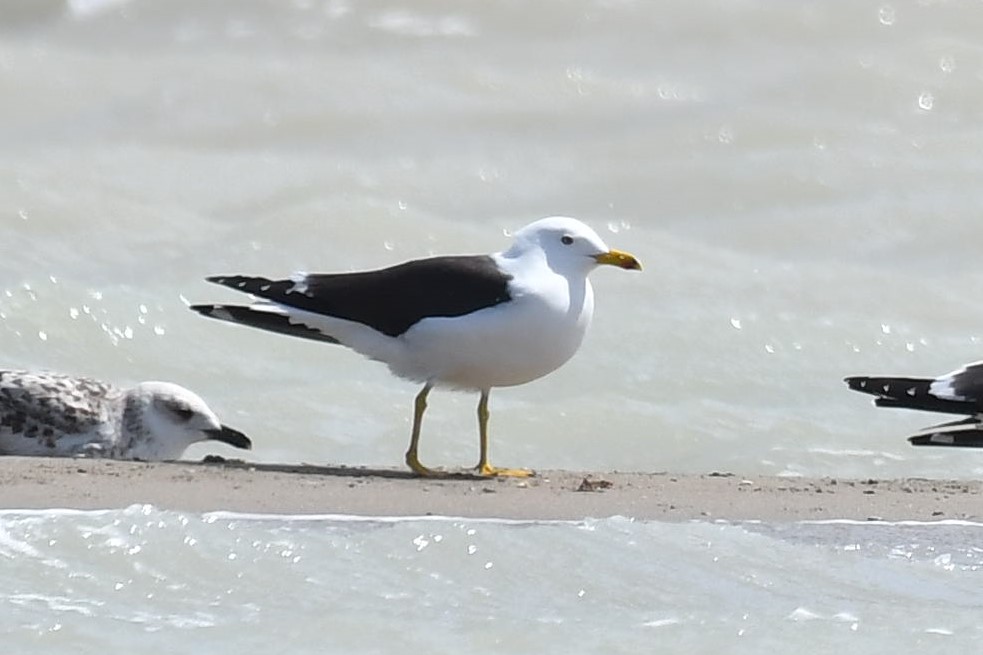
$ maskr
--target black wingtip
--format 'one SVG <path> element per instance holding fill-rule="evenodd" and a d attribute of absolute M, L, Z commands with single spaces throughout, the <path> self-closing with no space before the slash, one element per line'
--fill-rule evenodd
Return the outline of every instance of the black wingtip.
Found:
<path fill-rule="evenodd" d="M 951 445 L 943 443 L 941 444 L 938 442 L 943 440 L 938 438 L 943 435 L 937 434 L 930 434 L 928 435 L 918 435 L 909 437 L 908 440 L 912 446 L 944 445 Z"/>
<path fill-rule="evenodd" d="M 914 446 L 932 446 L 966 448 L 983 448 L 983 428 L 943 431 L 909 437 L 909 442 Z"/>
<path fill-rule="evenodd" d="M 287 315 L 271 311 L 258 311 L 249 306 L 238 305 L 214 304 L 190 305 L 189 309 L 209 318 L 301 338 L 334 344 L 340 343 L 336 338 L 317 329 L 295 322 Z"/>
<path fill-rule="evenodd" d="M 847 384 L 850 389 L 857 390 L 862 390 L 866 387 L 866 383 L 869 378 L 865 376 L 851 376 L 843 378 L 843 382 Z"/>
<path fill-rule="evenodd" d="M 190 310 L 198 313 L 205 316 L 211 316 L 216 309 L 220 309 L 222 305 L 208 304 L 201 304 L 199 305 L 190 305 L 189 308 Z"/>
<path fill-rule="evenodd" d="M 250 277 L 237 274 L 231 275 L 214 275 L 206 277 L 205 281 L 239 291 L 250 292 L 253 290 L 246 288 L 254 282 L 258 283 L 265 280 L 258 278 Z"/>

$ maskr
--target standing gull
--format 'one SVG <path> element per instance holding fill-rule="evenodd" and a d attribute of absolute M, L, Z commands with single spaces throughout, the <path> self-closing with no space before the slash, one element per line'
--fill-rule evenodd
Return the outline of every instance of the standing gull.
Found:
<path fill-rule="evenodd" d="M 0 455 L 17 456 L 85 456 L 150 461 L 179 459 L 192 443 L 208 440 L 220 441 L 242 449 L 251 449 L 251 441 L 243 434 L 222 424 L 201 398 L 185 388 L 167 382 L 143 382 L 130 389 L 124 390 L 90 378 L 20 371 L 0 371 Z"/>
<path fill-rule="evenodd" d="M 491 255 L 443 256 L 411 261 L 380 270 L 334 274 L 299 274 L 280 280 L 238 275 L 216 276 L 207 280 L 260 298 L 249 305 L 197 305 L 190 308 L 206 316 L 285 334 L 347 346 L 369 358 L 386 363 L 395 375 L 424 384 L 415 401 L 414 421 L 405 463 L 422 477 L 435 474 L 419 462 L 418 449 L 422 420 L 430 391 L 436 386 L 480 392 L 478 407 L 480 456 L 476 471 L 482 475 L 527 476 L 532 472 L 521 469 L 504 469 L 491 466 L 488 459 L 488 401 L 491 388 L 524 384 L 549 374 L 570 359 L 579 348 L 593 315 L 593 293 L 587 275 L 601 263 L 638 271 L 640 264 L 632 255 L 608 248 L 594 231 L 574 218 L 552 217 L 536 221 L 516 232 L 510 249 Z"/>
<path fill-rule="evenodd" d="M 983 362 L 976 362 L 937 378 L 879 377 L 858 376 L 845 378 L 845 381 L 851 389 L 876 396 L 874 403 L 880 407 L 895 407 L 968 416 L 963 419 L 937 425 L 924 429 L 923 433 L 908 438 L 913 445 L 927 445 L 957 447 L 983 447 Z"/>

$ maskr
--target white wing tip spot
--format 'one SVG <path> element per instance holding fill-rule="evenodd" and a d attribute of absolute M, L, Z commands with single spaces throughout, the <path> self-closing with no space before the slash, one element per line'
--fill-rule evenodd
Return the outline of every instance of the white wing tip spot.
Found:
<path fill-rule="evenodd" d="M 308 295 L 308 278 L 306 273 L 298 272 L 299 273 L 292 274 L 289 279 L 293 282 L 293 286 L 285 291 L 286 294 L 297 293 L 304 295 Z"/>

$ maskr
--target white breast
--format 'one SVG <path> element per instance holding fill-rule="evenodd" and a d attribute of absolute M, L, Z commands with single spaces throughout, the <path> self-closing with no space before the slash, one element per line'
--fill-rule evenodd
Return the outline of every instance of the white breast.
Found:
<path fill-rule="evenodd" d="M 586 279 L 573 286 L 563 276 L 553 275 L 546 279 L 538 278 L 535 292 L 518 288 L 511 301 L 461 317 L 431 318 L 420 321 L 401 337 L 405 344 L 401 357 L 389 362 L 391 370 L 398 375 L 418 380 L 430 380 L 444 386 L 472 389 L 519 385 L 547 375 L 569 360 L 580 346 L 593 315 L 593 293 Z"/>

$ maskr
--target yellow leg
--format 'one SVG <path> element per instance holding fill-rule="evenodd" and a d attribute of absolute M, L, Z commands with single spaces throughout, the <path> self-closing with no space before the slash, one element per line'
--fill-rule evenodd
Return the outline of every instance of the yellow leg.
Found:
<path fill-rule="evenodd" d="M 504 469 L 491 466 L 488 462 L 488 440 L 487 425 L 489 417 L 488 403 L 490 392 L 489 388 L 481 391 L 481 394 L 477 410 L 479 422 L 480 452 L 480 460 L 475 470 L 481 475 L 488 476 L 527 477 L 534 475 L 532 471 L 525 469 Z"/>
<path fill-rule="evenodd" d="M 420 476 L 428 477 L 435 476 L 437 473 L 421 464 L 418 458 L 418 448 L 423 415 L 427 407 L 427 398 L 432 388 L 432 384 L 428 382 L 416 397 L 414 408 L 414 419 L 412 428 L 411 441 L 405 456 L 407 466 Z"/>

